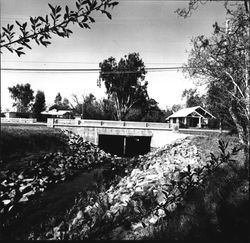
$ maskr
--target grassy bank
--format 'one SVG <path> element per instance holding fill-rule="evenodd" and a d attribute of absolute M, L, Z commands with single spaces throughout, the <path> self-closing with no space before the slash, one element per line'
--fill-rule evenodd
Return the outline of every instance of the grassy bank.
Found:
<path fill-rule="evenodd" d="M 25 165 L 25 161 L 33 159 L 38 157 L 45 153 L 54 152 L 58 150 L 63 150 L 65 147 L 65 142 L 61 133 L 60 130 L 55 129 L 42 126 L 22 126 L 18 125 L 14 126 L 6 125 L 1 125 L 0 142 L 0 149 L 1 147 L 0 155 L 0 159 L 3 162 L 0 164 L 0 168 L 17 168 Z"/>

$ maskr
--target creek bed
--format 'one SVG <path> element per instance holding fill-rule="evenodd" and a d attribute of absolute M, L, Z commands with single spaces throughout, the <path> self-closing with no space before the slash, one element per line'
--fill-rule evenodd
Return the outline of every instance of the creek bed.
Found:
<path fill-rule="evenodd" d="M 45 191 L 41 194 L 27 202 L 23 204 L 17 206 L 15 211 L 19 213 L 20 219 L 16 221 L 16 223 L 6 228 L 4 232 L 0 232 L 0 236 L 1 240 L 20 239 L 24 236 L 26 237 L 28 233 L 32 232 L 33 229 L 38 229 L 41 224 L 48 221 L 49 218 L 63 216 L 66 210 L 70 208 L 74 204 L 74 200 L 79 193 L 82 192 L 93 189 L 94 185 L 102 174 L 104 168 L 97 168 L 99 169 L 94 169 L 88 172 L 83 172 L 64 182 L 51 186 Z"/>

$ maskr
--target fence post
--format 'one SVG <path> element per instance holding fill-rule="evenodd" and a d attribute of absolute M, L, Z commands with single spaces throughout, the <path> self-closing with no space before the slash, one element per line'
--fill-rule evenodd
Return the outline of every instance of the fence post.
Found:
<path fill-rule="evenodd" d="M 54 128 L 54 118 L 47 118 L 47 127 L 50 127 Z"/>

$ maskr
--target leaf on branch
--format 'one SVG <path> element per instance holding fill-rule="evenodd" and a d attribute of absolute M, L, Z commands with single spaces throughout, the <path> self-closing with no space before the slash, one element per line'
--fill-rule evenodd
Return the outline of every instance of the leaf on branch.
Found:
<path fill-rule="evenodd" d="M 7 49 L 12 53 L 13 53 L 13 51 L 10 47 L 6 46 Z"/>
<path fill-rule="evenodd" d="M 112 7 L 113 8 L 120 3 L 118 2 L 114 2 L 110 4 Z"/>
<path fill-rule="evenodd" d="M 15 21 L 18 26 L 21 27 L 23 26 L 17 21 Z"/>
<path fill-rule="evenodd" d="M 43 22 L 47 22 L 46 21 L 43 17 L 39 16 L 38 19 L 39 19 Z"/>
<path fill-rule="evenodd" d="M 69 8 L 66 4 L 65 8 L 66 14 L 69 15 Z"/>
<path fill-rule="evenodd" d="M 14 25 L 12 24 L 9 28 L 10 31 L 13 29 Z"/>
<path fill-rule="evenodd" d="M 84 27 L 82 23 L 78 23 L 81 28 L 85 28 Z"/>
<path fill-rule="evenodd" d="M 80 8 L 80 4 L 78 2 L 75 3 L 77 8 L 78 10 Z"/>
<path fill-rule="evenodd" d="M 51 9 L 53 14 L 55 15 L 56 11 L 54 7 L 50 4 L 48 4 Z"/>
<path fill-rule="evenodd" d="M 1 28 L 7 33 L 9 33 L 9 30 L 8 30 L 4 27 Z"/>
<path fill-rule="evenodd" d="M 34 19 L 31 17 L 30 16 L 30 20 L 33 25 L 35 25 Z"/>
<path fill-rule="evenodd" d="M 57 35 L 63 37 L 65 36 L 65 34 L 61 32 L 58 32 L 57 30 Z"/>
<path fill-rule="evenodd" d="M 50 44 L 52 43 L 48 41 L 41 41 L 42 45 L 44 45 L 46 47 Z"/>
<path fill-rule="evenodd" d="M 59 13 L 61 10 L 62 9 L 61 6 L 57 6 L 56 9 L 56 13 Z"/>
<path fill-rule="evenodd" d="M 39 45 L 40 45 L 39 40 L 38 42 L 37 38 L 35 38 L 36 43 Z"/>
<path fill-rule="evenodd" d="M 110 13 L 104 10 L 101 10 L 102 13 L 108 15 L 106 16 L 110 19 L 112 19 L 112 17 Z"/>
<path fill-rule="evenodd" d="M 94 18 L 93 18 L 89 16 L 90 17 L 88 17 L 91 22 L 94 23 L 95 22 Z"/>
<path fill-rule="evenodd" d="M 19 57 L 23 54 L 25 54 L 25 53 L 21 51 L 15 50 L 15 51 Z"/>
<path fill-rule="evenodd" d="M 51 18 L 54 20 L 55 20 L 55 16 L 52 14 L 50 14 Z"/>
<path fill-rule="evenodd" d="M 29 45 L 24 42 L 20 43 L 30 49 L 32 49 Z"/>
<path fill-rule="evenodd" d="M 79 26 L 82 28 L 86 28 L 90 29 L 90 26 L 88 24 L 84 23 L 79 23 Z"/>

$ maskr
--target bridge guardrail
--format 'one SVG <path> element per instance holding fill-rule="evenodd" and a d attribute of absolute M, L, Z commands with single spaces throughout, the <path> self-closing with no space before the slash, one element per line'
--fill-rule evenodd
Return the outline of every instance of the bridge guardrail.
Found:
<path fill-rule="evenodd" d="M 31 123 L 36 123 L 37 121 L 37 119 L 35 118 L 2 118 L 1 116 L 1 123 L 22 123 L 22 124 L 26 123 L 30 124 Z"/>
<path fill-rule="evenodd" d="M 142 128 L 151 129 L 149 128 L 156 129 L 170 129 L 170 124 L 168 123 L 162 123 L 142 122 L 121 121 L 102 120 L 72 119 L 64 119 L 52 118 L 48 118 L 47 121 L 47 125 L 51 127 L 56 126 L 54 125 L 59 125 L 68 126 L 66 125 L 73 126 L 83 126 L 90 127 L 88 126 L 103 127 L 111 127 L 115 128 L 115 127 L 119 128 L 123 127 L 130 128 Z"/>

